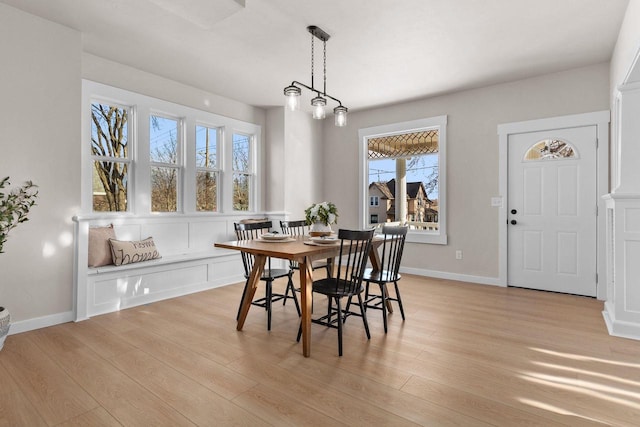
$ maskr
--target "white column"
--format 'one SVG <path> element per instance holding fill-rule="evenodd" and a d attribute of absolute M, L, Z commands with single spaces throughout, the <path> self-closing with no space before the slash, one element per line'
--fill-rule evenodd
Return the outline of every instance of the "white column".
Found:
<path fill-rule="evenodd" d="M 406 168 L 406 159 L 402 158 L 403 159 L 396 159 L 396 180 L 395 199 L 396 203 L 395 207 L 396 221 L 399 221 L 402 225 L 407 219 L 407 191 Z"/>
<path fill-rule="evenodd" d="M 603 314 L 610 334 L 640 340 L 640 269 L 638 262 L 640 254 L 640 119 L 640 82 L 621 85 L 616 107 L 617 116 L 614 146 L 612 150 L 614 154 L 614 180 L 615 189 L 606 197 L 607 261 L 607 298 Z"/>
<path fill-rule="evenodd" d="M 617 172 L 618 182 L 612 193 L 640 194 L 640 168 L 637 163 L 640 158 L 640 108 L 640 82 L 623 85 L 619 88 L 620 92 L 618 111 L 620 118 L 618 116 L 617 137 L 614 143 L 616 146 L 614 151 L 617 155 L 613 161 L 617 163 L 613 169 Z"/>

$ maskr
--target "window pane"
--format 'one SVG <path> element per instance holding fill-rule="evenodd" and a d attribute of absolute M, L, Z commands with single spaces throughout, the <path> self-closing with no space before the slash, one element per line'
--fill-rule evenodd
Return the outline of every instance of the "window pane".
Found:
<path fill-rule="evenodd" d="M 177 212 L 177 186 L 178 176 L 176 168 L 162 167 L 152 167 L 151 170 L 152 204 L 152 212 Z"/>
<path fill-rule="evenodd" d="M 233 209 L 237 211 L 245 211 L 249 210 L 250 181 L 250 176 L 245 174 L 233 173 Z"/>
<path fill-rule="evenodd" d="M 196 206 L 197 211 L 217 212 L 217 174 L 214 172 L 202 171 L 198 171 L 196 178 L 197 183 Z"/>
<path fill-rule="evenodd" d="M 524 157 L 524 161 L 533 160 L 542 160 L 555 159 L 572 158 L 576 157 L 575 150 L 572 146 L 564 141 L 555 139 L 546 139 L 538 142 L 528 149 Z"/>
<path fill-rule="evenodd" d="M 93 211 L 100 212 L 118 212 L 127 211 L 127 202 L 128 164 L 120 162 L 94 161 L 92 187 Z"/>
<path fill-rule="evenodd" d="M 91 107 L 92 113 L 92 126 L 91 130 L 92 140 L 92 154 L 96 156 L 116 158 L 128 158 L 128 112 L 126 108 L 97 103 L 92 103 Z"/>
<path fill-rule="evenodd" d="M 150 138 L 150 160 L 153 162 L 169 164 L 177 164 L 177 152 L 178 120 L 156 116 L 150 116 L 150 126 L 149 130 Z"/>
<path fill-rule="evenodd" d="M 408 223 L 412 229 L 433 230 L 437 228 L 438 214 L 438 154 L 426 154 L 404 158 L 386 158 L 378 160 L 369 160 L 369 196 L 371 201 L 369 208 L 369 218 L 376 218 L 377 222 L 393 222 Z M 396 195 L 399 190 L 396 186 L 396 182 L 401 182 L 406 181 L 406 198 L 403 206 L 397 206 L 398 199 Z M 398 217 L 402 212 L 403 218 Z"/>
<path fill-rule="evenodd" d="M 234 134 L 233 137 L 233 170 L 236 172 L 250 172 L 250 137 L 246 135 Z"/>
<path fill-rule="evenodd" d="M 126 160 L 128 156 L 128 108 L 98 103 L 91 103 L 91 152 L 94 159 L 92 181 L 93 211 L 106 212 L 127 211 L 127 196 L 128 162 L 117 162 L 112 159 L 121 159 Z"/>
<path fill-rule="evenodd" d="M 217 144 L 218 128 L 211 128 L 203 126 L 196 126 L 196 167 L 208 168 L 217 169 Z"/>

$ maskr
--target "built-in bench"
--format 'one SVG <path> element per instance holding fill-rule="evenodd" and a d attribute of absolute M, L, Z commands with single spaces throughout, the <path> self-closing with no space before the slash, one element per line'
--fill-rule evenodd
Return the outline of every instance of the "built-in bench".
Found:
<path fill-rule="evenodd" d="M 234 283 L 244 280 L 241 258 L 237 252 L 214 248 L 215 241 L 235 240 L 233 224 L 246 217 L 232 216 L 169 215 L 141 217 L 137 216 L 114 217 L 96 216 L 77 216 L 73 218 L 75 225 L 75 264 L 74 273 L 75 299 L 75 320 L 80 321 L 92 316 Z M 161 258 L 119 266 L 109 265 L 92 268 L 88 266 L 88 239 L 90 227 L 103 227 L 113 223 L 116 239 L 138 241 L 152 236 Z"/>

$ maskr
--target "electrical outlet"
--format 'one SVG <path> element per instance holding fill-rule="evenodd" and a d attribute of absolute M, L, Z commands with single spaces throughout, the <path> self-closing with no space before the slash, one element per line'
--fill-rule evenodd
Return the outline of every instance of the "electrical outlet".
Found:
<path fill-rule="evenodd" d="M 459 260 L 463 259 L 463 257 L 462 250 L 456 250 L 455 255 L 457 260 Z"/>

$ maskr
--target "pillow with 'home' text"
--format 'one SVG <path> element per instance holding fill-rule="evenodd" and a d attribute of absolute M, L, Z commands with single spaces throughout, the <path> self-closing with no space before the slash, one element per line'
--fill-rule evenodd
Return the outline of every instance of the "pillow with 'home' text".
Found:
<path fill-rule="evenodd" d="M 139 241 L 122 241 L 114 239 L 108 239 L 111 246 L 111 251 L 113 262 L 116 266 L 139 262 L 160 258 L 161 257 L 156 247 L 152 237 Z"/>

